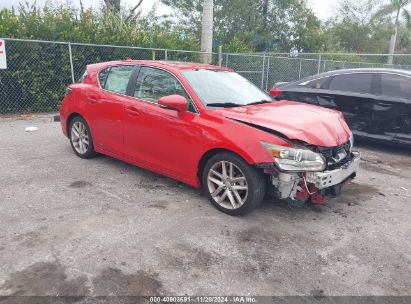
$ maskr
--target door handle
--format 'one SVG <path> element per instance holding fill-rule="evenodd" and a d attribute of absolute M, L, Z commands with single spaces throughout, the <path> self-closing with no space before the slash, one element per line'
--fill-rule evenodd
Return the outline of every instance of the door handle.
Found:
<path fill-rule="evenodd" d="M 126 107 L 125 110 L 129 115 L 134 116 L 139 116 L 141 114 L 140 110 L 139 110 L 134 107 Z"/>

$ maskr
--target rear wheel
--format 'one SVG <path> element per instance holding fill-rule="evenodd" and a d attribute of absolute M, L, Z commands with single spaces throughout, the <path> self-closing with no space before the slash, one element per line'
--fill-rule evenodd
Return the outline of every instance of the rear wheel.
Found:
<path fill-rule="evenodd" d="M 86 121 L 82 117 L 78 116 L 70 121 L 69 133 L 70 135 L 70 141 L 73 151 L 80 157 L 85 159 L 94 157 L 97 153 L 94 151 L 93 140 L 91 134 L 90 129 Z"/>
<path fill-rule="evenodd" d="M 263 173 L 246 163 L 243 159 L 236 155 L 231 153 L 222 153 L 214 156 L 209 159 L 206 164 L 202 176 L 203 188 L 206 195 L 215 207 L 219 210 L 230 215 L 240 215 L 251 211 L 262 202 L 265 194 L 265 181 Z"/>

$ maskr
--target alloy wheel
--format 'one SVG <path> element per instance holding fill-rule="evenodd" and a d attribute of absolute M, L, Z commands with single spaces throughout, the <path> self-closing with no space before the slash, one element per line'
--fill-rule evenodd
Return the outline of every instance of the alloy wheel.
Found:
<path fill-rule="evenodd" d="M 71 137 L 70 137 L 74 148 L 79 154 L 83 154 L 87 153 L 90 143 L 89 135 L 86 127 L 82 122 L 78 121 L 77 121 L 73 123 L 71 130 Z"/>
<path fill-rule="evenodd" d="M 208 189 L 213 199 L 222 207 L 228 209 L 238 209 L 246 202 L 248 195 L 248 189 L 249 191 L 247 180 L 240 168 L 233 163 L 228 161 L 221 161 L 214 164 L 210 169 L 207 176 Z"/>

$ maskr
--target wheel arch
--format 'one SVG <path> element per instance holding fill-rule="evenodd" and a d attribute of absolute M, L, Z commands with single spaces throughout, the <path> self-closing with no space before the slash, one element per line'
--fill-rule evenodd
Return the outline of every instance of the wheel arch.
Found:
<path fill-rule="evenodd" d="M 208 160 L 217 154 L 222 153 L 230 153 L 235 155 L 239 157 L 249 164 L 252 164 L 252 162 L 249 158 L 247 161 L 247 158 L 237 152 L 234 151 L 226 148 L 212 148 L 202 155 L 197 167 L 197 177 L 199 181 L 200 187 L 202 187 L 202 177 L 203 171 Z"/>
<path fill-rule="evenodd" d="M 69 138 L 70 136 L 70 129 L 69 131 L 71 121 L 76 117 L 78 117 L 78 116 L 83 118 L 84 120 L 84 117 L 80 114 L 76 112 L 72 112 L 74 113 L 71 113 L 68 117 L 66 121 L 66 131 Z"/>

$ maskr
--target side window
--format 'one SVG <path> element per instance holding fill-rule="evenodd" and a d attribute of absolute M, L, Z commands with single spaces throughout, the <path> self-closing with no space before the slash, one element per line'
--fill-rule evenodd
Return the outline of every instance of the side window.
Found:
<path fill-rule="evenodd" d="M 411 99 L 411 78 L 405 77 L 399 75 L 387 74 L 382 74 L 381 83 L 381 94 L 389 96 L 401 97 Z"/>
<path fill-rule="evenodd" d="M 147 67 L 142 67 L 139 73 L 135 90 L 134 97 L 154 103 L 157 103 L 157 100 L 162 97 L 175 94 L 180 95 L 186 98 L 189 102 L 188 111 L 195 112 L 192 102 L 189 96 L 178 80 L 171 74 L 165 71 L 159 69 Z"/>
<path fill-rule="evenodd" d="M 129 65 L 127 66 L 116 66 L 109 69 L 108 75 L 104 84 L 104 87 L 102 84 L 102 88 L 106 89 L 106 90 L 125 95 L 127 90 L 128 83 L 131 75 L 134 69 L 134 66 Z M 100 73 L 99 77 L 102 77 L 102 73 Z M 104 77 L 104 72 L 103 75 Z"/>
<path fill-rule="evenodd" d="M 371 93 L 372 85 L 373 74 L 359 73 L 351 74 L 338 75 L 333 78 L 330 83 L 329 90 L 336 90 L 349 92 L 364 93 Z"/>
<path fill-rule="evenodd" d="M 326 77 L 318 79 L 317 79 L 306 84 L 306 85 L 308 88 L 317 89 L 324 89 L 326 85 L 330 79 L 330 77 Z"/>

